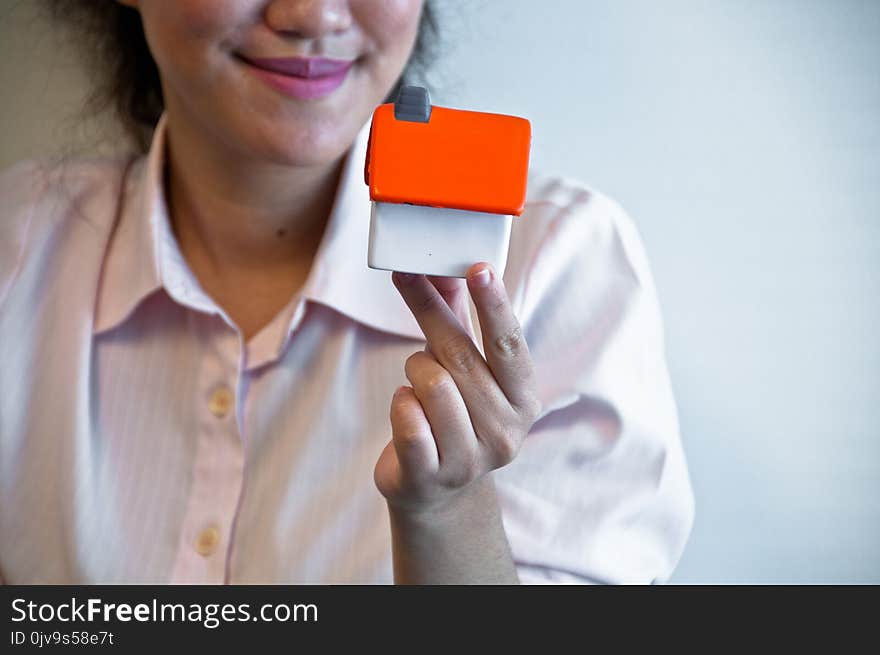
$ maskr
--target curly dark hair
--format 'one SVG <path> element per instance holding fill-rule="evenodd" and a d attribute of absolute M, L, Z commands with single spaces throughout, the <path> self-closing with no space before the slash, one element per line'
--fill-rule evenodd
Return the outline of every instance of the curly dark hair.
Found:
<path fill-rule="evenodd" d="M 78 43 L 96 74 L 95 88 L 85 104 L 88 113 L 99 113 L 109 108 L 114 110 L 126 131 L 143 152 L 148 148 L 151 134 L 164 108 L 159 72 L 148 46 L 139 12 L 118 2 L 107 0 L 43 0 L 52 20 L 72 29 Z M 438 55 L 440 30 L 434 0 L 425 0 L 423 7 L 415 46 L 402 74 L 386 97 L 385 102 L 394 101 L 402 84 L 413 83 L 430 86 L 424 76 Z"/>

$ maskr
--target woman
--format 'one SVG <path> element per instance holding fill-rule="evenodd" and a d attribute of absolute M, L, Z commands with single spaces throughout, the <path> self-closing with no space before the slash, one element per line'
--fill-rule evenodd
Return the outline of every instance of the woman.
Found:
<path fill-rule="evenodd" d="M 133 158 L 78 159 L 59 166 L 31 160 L 3 171 L 0 283 L 0 574 L 10 583 L 381 583 L 652 582 L 667 579 L 680 555 L 692 523 L 693 504 L 664 357 L 662 328 L 651 275 L 634 225 L 614 201 L 574 181 L 532 173 L 526 212 L 516 219 L 504 279 L 477 261 L 465 280 L 391 274 L 365 267 L 369 204 L 362 176 L 366 133 L 373 108 L 391 99 L 429 36 L 432 9 L 420 0 L 139 0 L 82 6 L 111 29 L 120 102 L 130 120 L 152 129 L 149 151 Z"/>

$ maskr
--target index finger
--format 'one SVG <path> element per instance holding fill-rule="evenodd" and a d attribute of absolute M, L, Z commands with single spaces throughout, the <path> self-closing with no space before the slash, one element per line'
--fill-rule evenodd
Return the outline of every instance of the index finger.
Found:
<path fill-rule="evenodd" d="M 474 342 L 472 335 L 468 333 L 435 287 L 421 274 L 411 277 L 396 271 L 392 274 L 392 280 L 424 333 L 432 354 L 452 376 L 470 411 L 476 412 L 479 407 L 509 406 L 509 401 L 495 378 L 488 364 Z"/>
<path fill-rule="evenodd" d="M 427 275 L 425 276 L 437 290 L 471 338 L 476 342 L 476 337 L 473 325 L 469 303 L 469 297 L 466 280 L 455 277 Z M 424 351 L 431 352 L 430 344 L 426 344 Z"/>

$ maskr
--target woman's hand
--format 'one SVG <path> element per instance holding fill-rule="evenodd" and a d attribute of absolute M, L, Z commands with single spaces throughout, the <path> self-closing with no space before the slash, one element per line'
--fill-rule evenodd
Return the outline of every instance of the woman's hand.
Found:
<path fill-rule="evenodd" d="M 412 386 L 400 387 L 391 400 L 392 439 L 379 458 L 374 473 L 375 483 L 394 512 L 420 517 L 445 516 L 468 503 L 469 490 L 485 485 L 473 484 L 491 470 L 504 466 L 515 458 L 523 439 L 540 413 L 533 362 L 503 285 L 487 263 L 481 262 L 469 268 L 466 285 L 462 279 L 393 273 L 392 279 L 426 336 L 428 347 L 411 355 L 405 363 L 405 374 Z M 469 289 L 478 313 L 486 359 L 474 344 L 465 285 Z M 482 270 L 486 272 L 485 283 L 480 284 Z"/>

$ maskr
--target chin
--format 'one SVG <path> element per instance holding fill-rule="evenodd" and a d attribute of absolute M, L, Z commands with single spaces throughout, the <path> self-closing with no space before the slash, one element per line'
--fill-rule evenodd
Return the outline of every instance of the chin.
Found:
<path fill-rule="evenodd" d="M 282 121 L 280 125 L 276 123 L 270 124 L 261 130 L 254 145 L 260 157 L 281 165 L 300 166 L 317 166 L 330 164 L 346 152 L 352 144 L 357 135 L 357 129 L 344 129 L 338 124 L 331 127 L 326 125 L 310 127 L 289 125 Z"/>

